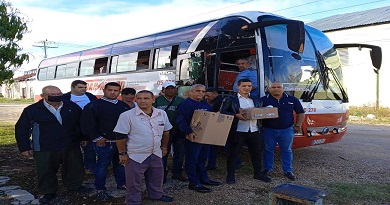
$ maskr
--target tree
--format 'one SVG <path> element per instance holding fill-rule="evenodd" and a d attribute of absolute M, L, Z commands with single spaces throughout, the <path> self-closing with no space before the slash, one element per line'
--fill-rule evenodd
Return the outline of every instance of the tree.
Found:
<path fill-rule="evenodd" d="M 24 34 L 27 33 L 27 19 L 20 17 L 21 14 L 18 9 L 12 7 L 10 3 L 1 0 L 0 5 L 0 86 L 5 82 L 12 83 L 13 73 L 13 69 L 19 68 L 24 62 L 29 60 L 29 56 L 25 53 L 21 54 L 22 48 L 18 44 L 20 40 L 22 40 Z"/>

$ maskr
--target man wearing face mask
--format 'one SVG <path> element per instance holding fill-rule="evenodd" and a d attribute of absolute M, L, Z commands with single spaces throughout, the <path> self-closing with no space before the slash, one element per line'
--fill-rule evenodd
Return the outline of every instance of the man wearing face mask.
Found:
<path fill-rule="evenodd" d="M 70 191 L 79 191 L 83 182 L 84 172 L 83 161 L 81 151 L 79 147 L 82 136 L 80 131 L 79 120 L 81 113 L 81 108 L 76 104 L 63 98 L 61 90 L 55 86 L 47 86 L 42 89 L 41 100 L 25 108 L 15 126 L 15 136 L 19 150 L 22 156 L 30 158 L 34 157 L 36 171 L 38 181 L 37 185 L 39 190 L 43 195 L 39 198 L 39 202 L 43 204 L 47 204 L 54 199 L 58 188 L 57 173 L 60 166 L 61 166 L 62 181 L 65 187 Z"/>

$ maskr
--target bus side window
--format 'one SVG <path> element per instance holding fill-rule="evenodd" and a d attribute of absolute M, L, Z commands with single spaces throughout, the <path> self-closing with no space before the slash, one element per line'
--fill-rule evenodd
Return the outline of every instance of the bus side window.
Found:
<path fill-rule="evenodd" d="M 107 71 L 108 57 L 104 57 L 106 58 L 100 58 L 95 60 L 94 70 L 94 74 L 105 74 Z"/>
<path fill-rule="evenodd" d="M 65 77 L 65 74 L 67 65 L 58 65 L 56 70 L 55 79 L 61 79 Z"/>
<path fill-rule="evenodd" d="M 46 80 L 46 76 L 47 68 L 40 68 L 38 72 L 38 80 L 43 81 L 41 80 Z"/>
<path fill-rule="evenodd" d="M 144 50 L 146 51 L 142 51 L 138 52 L 138 57 L 136 62 L 137 64 L 136 70 L 141 70 L 148 69 L 149 67 L 149 63 L 150 55 L 151 51 L 149 50 Z"/>
<path fill-rule="evenodd" d="M 85 76 L 94 74 L 94 66 L 95 60 L 86 60 L 88 61 L 83 61 L 81 62 L 80 71 L 79 75 L 81 76 Z"/>
<path fill-rule="evenodd" d="M 173 61 L 175 61 L 177 57 L 179 45 L 175 45 L 174 46 L 170 46 L 164 47 L 157 49 L 155 49 L 154 58 L 154 64 L 153 68 L 155 69 L 162 68 L 166 68 L 173 67 Z"/>

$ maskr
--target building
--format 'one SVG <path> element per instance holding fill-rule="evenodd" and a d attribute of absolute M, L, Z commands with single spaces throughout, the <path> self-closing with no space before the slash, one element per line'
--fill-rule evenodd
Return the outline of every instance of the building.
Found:
<path fill-rule="evenodd" d="M 32 69 L 34 70 L 25 71 L 23 75 L 15 78 L 12 80 L 15 81 L 11 84 L 3 84 L 0 88 L 1 88 L 1 92 L 0 92 L 4 97 L 13 99 L 28 98 L 34 98 L 33 88 L 33 84 L 36 78 L 36 69 Z"/>
<path fill-rule="evenodd" d="M 308 23 L 311 26 L 323 31 L 330 39 L 334 44 L 353 43 L 370 44 L 382 47 L 382 65 L 378 76 L 373 70 L 368 49 L 363 49 L 360 51 L 356 48 L 352 48 L 339 52 L 345 64 L 343 68 L 344 79 L 343 80 L 349 96 L 350 105 L 359 106 L 367 105 L 374 106 L 378 103 L 381 107 L 390 107 L 390 95 L 387 89 L 390 87 L 390 82 L 387 78 L 390 74 L 390 6 L 368 10 L 331 16 Z M 344 54 L 348 54 L 347 58 Z"/>

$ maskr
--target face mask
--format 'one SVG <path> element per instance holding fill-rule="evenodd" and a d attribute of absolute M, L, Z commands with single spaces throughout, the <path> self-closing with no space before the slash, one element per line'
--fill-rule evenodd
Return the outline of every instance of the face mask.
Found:
<path fill-rule="evenodd" d="M 62 95 L 60 96 L 48 96 L 48 101 L 51 102 L 61 102 L 63 100 L 63 96 Z"/>

